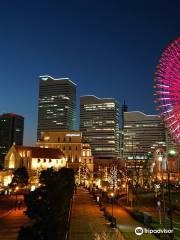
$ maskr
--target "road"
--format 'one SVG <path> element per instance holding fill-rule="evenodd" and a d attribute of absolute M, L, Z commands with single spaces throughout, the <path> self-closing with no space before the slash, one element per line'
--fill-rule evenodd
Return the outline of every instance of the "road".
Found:
<path fill-rule="evenodd" d="M 25 209 L 23 206 L 23 208 L 19 210 L 20 209 L 14 209 L 10 211 L 7 212 L 6 216 L 0 217 L 0 240 L 16 240 L 18 235 L 18 232 L 22 225 L 23 226 L 24 226 L 30 223 L 30 221 L 28 217 L 24 214 Z"/>
<path fill-rule="evenodd" d="M 0 217 L 1 217 L 5 215 L 7 215 L 5 214 L 15 206 L 16 196 L 14 195 L 10 195 L 2 196 L 1 194 L 0 199 Z"/>
<path fill-rule="evenodd" d="M 118 233 L 110 227 L 108 222 L 104 219 L 102 212 L 100 212 L 99 208 L 95 201 L 93 199 L 91 195 L 86 190 L 82 188 L 77 188 L 77 192 L 74 196 L 72 210 L 71 216 L 70 229 L 69 240 L 94 240 L 99 238 L 95 238 L 95 234 L 97 234 L 101 235 L 105 234 L 109 235 L 109 239 L 114 240 L 118 239 Z"/>

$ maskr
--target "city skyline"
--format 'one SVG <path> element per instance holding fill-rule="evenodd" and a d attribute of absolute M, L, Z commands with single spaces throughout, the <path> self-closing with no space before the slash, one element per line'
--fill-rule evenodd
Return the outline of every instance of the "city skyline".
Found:
<path fill-rule="evenodd" d="M 31 1 L 31 3 L 26 5 L 21 1 L 17 1 L 9 6 L 9 3 L 1 3 L 1 14 L 0 18 L 2 35 L 0 42 L 1 50 L 1 91 L 0 98 L 1 104 L 0 109 L 0 113 L 4 113 L 11 112 L 25 116 L 25 138 L 24 145 L 35 143 L 37 124 L 38 88 L 38 76 L 47 74 L 55 77 L 68 77 L 78 85 L 77 104 L 79 107 L 79 96 L 84 95 L 95 95 L 101 98 L 107 97 L 116 99 L 122 104 L 125 99 L 130 111 L 135 110 L 144 112 L 147 114 L 156 114 L 153 99 L 152 89 L 154 72 L 161 53 L 168 43 L 178 36 L 179 25 L 178 1 L 168 2 L 170 1 L 152 1 L 145 6 L 142 1 L 138 4 L 131 1 L 124 3 L 120 3 L 116 1 L 108 2 L 98 2 L 93 1 L 89 3 L 82 1 L 76 1 L 76 3 L 69 3 L 54 1 L 50 3 L 49 1 Z"/>

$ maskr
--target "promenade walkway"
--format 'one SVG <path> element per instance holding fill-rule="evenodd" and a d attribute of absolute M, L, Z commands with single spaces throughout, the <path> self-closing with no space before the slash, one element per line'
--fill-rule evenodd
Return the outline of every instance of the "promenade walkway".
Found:
<path fill-rule="evenodd" d="M 115 240 L 119 240 L 118 235 L 115 230 L 110 227 L 108 223 L 104 218 L 102 212 L 100 212 L 99 208 L 91 196 L 86 190 L 82 188 L 77 188 L 77 192 L 74 196 L 72 209 L 70 227 L 70 231 L 69 240 L 95 240 L 95 234 L 103 235 L 105 232 L 110 238 L 108 239 Z"/>
<path fill-rule="evenodd" d="M 124 237 L 126 239 L 130 240 L 134 240 L 138 239 L 139 240 L 157 240 L 157 238 L 152 234 L 144 234 L 140 236 L 137 236 L 135 233 L 135 229 L 136 227 L 140 227 L 144 228 L 145 226 L 140 223 L 133 218 L 125 209 L 119 206 L 115 205 L 114 204 L 113 209 L 114 215 L 117 220 L 117 226 Z M 106 204 L 106 208 L 110 214 L 112 211 L 112 205 L 110 204 Z"/>

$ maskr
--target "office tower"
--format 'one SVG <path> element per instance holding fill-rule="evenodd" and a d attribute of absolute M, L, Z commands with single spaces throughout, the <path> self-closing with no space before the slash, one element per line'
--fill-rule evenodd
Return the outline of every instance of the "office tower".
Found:
<path fill-rule="evenodd" d="M 15 114 L 7 113 L 8 114 L 4 114 L 0 115 L 0 166 L 2 167 L 4 162 L 4 158 L 10 148 L 13 144 L 14 143 L 18 145 L 22 145 L 23 143 L 24 122 L 24 118 L 21 116 Z"/>
<path fill-rule="evenodd" d="M 39 98 L 38 119 L 38 139 L 39 139 L 41 131 L 57 131 L 62 129 L 65 130 L 73 130 L 75 127 L 75 119 L 76 97 L 76 85 L 68 78 L 63 78 L 55 79 L 50 76 L 40 76 Z"/>
<path fill-rule="evenodd" d="M 142 160 L 147 158 L 147 154 L 153 150 L 152 147 L 157 146 L 160 144 L 165 146 L 165 130 L 164 125 L 158 115 L 147 115 L 141 112 L 135 111 L 133 112 L 125 112 L 124 115 L 124 129 L 123 131 L 124 135 L 123 154 L 125 159 L 133 160 Z"/>
<path fill-rule="evenodd" d="M 120 157 L 122 160 L 123 156 L 123 148 L 124 136 L 123 132 L 124 126 L 124 113 L 128 111 L 128 106 L 125 102 L 125 100 L 123 104 L 121 107 L 120 123 L 119 138 L 120 136 L 119 144 L 120 142 Z"/>
<path fill-rule="evenodd" d="M 178 144 L 172 137 L 169 133 L 167 129 L 166 130 L 166 140 L 167 152 L 171 151 L 172 150 L 176 151 L 178 153 L 180 150 L 180 146 L 179 148 Z"/>
<path fill-rule="evenodd" d="M 128 106 L 125 102 L 124 100 L 124 102 L 121 109 L 121 127 L 123 130 L 124 126 L 124 113 L 127 112 L 128 112 Z"/>
<path fill-rule="evenodd" d="M 81 96 L 80 99 L 80 129 L 83 134 L 83 140 L 91 145 L 92 149 L 93 156 L 97 159 L 113 159 L 119 157 L 119 106 L 118 102 L 114 99 L 110 98 L 98 98 L 95 96 Z"/>

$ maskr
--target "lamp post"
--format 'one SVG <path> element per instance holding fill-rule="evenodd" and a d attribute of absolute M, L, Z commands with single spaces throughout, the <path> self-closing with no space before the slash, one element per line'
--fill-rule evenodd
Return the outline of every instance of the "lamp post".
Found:
<path fill-rule="evenodd" d="M 161 174 L 160 176 L 161 184 L 162 196 L 163 200 L 162 198 L 163 206 L 163 223 L 165 229 L 166 221 L 166 213 L 165 198 L 165 194 L 164 190 L 165 192 L 164 185 L 164 173 L 163 175 L 164 171 L 164 168 L 163 163 L 164 159 L 163 156 L 159 156 L 158 160 L 160 165 L 160 169 L 159 170 Z"/>
<path fill-rule="evenodd" d="M 19 187 L 17 185 L 15 189 L 16 195 L 16 202 L 17 200 L 17 193 L 19 189 Z"/>
<path fill-rule="evenodd" d="M 113 210 L 114 206 L 114 192 L 111 193 L 112 201 L 112 219 L 114 216 L 113 212 L 114 208 Z"/>
<path fill-rule="evenodd" d="M 17 206 L 17 193 L 19 189 L 18 185 L 17 187 L 16 185 L 15 192 L 15 210 Z"/>
<path fill-rule="evenodd" d="M 170 238 L 173 240 L 174 239 L 173 228 L 173 220 L 172 209 L 171 194 L 171 190 L 170 173 L 171 169 L 170 168 L 168 158 L 169 154 L 170 156 L 174 156 L 176 155 L 176 151 L 172 150 L 168 151 L 170 152 L 165 152 L 164 157 L 164 161 L 165 165 L 163 169 L 166 170 L 167 174 L 168 191 L 168 202 L 169 206 L 167 207 L 169 207 L 168 214 L 170 221 L 170 229 L 172 230 L 172 234 L 170 234 Z M 164 228 L 165 226 L 165 204 L 164 193 L 163 191 L 163 195 L 164 211 Z"/>
<path fill-rule="evenodd" d="M 114 204 L 114 195 L 115 195 L 113 191 L 110 195 L 111 195 L 112 199 L 112 213 L 111 226 L 112 228 L 116 228 L 116 219 L 114 217 L 114 213 L 113 212 L 114 208 L 113 210 Z"/>
<path fill-rule="evenodd" d="M 167 175 L 168 179 L 168 197 L 169 207 L 169 211 L 170 227 L 171 231 L 172 229 L 172 234 L 170 236 L 172 240 L 174 239 L 173 228 L 173 220 L 172 209 L 171 194 L 171 190 L 170 175 L 170 169 L 168 159 L 168 154 L 167 156 L 167 173 L 168 177 Z M 176 151 L 174 150 L 170 150 L 169 153 L 170 156 L 174 157 L 176 155 Z"/>

